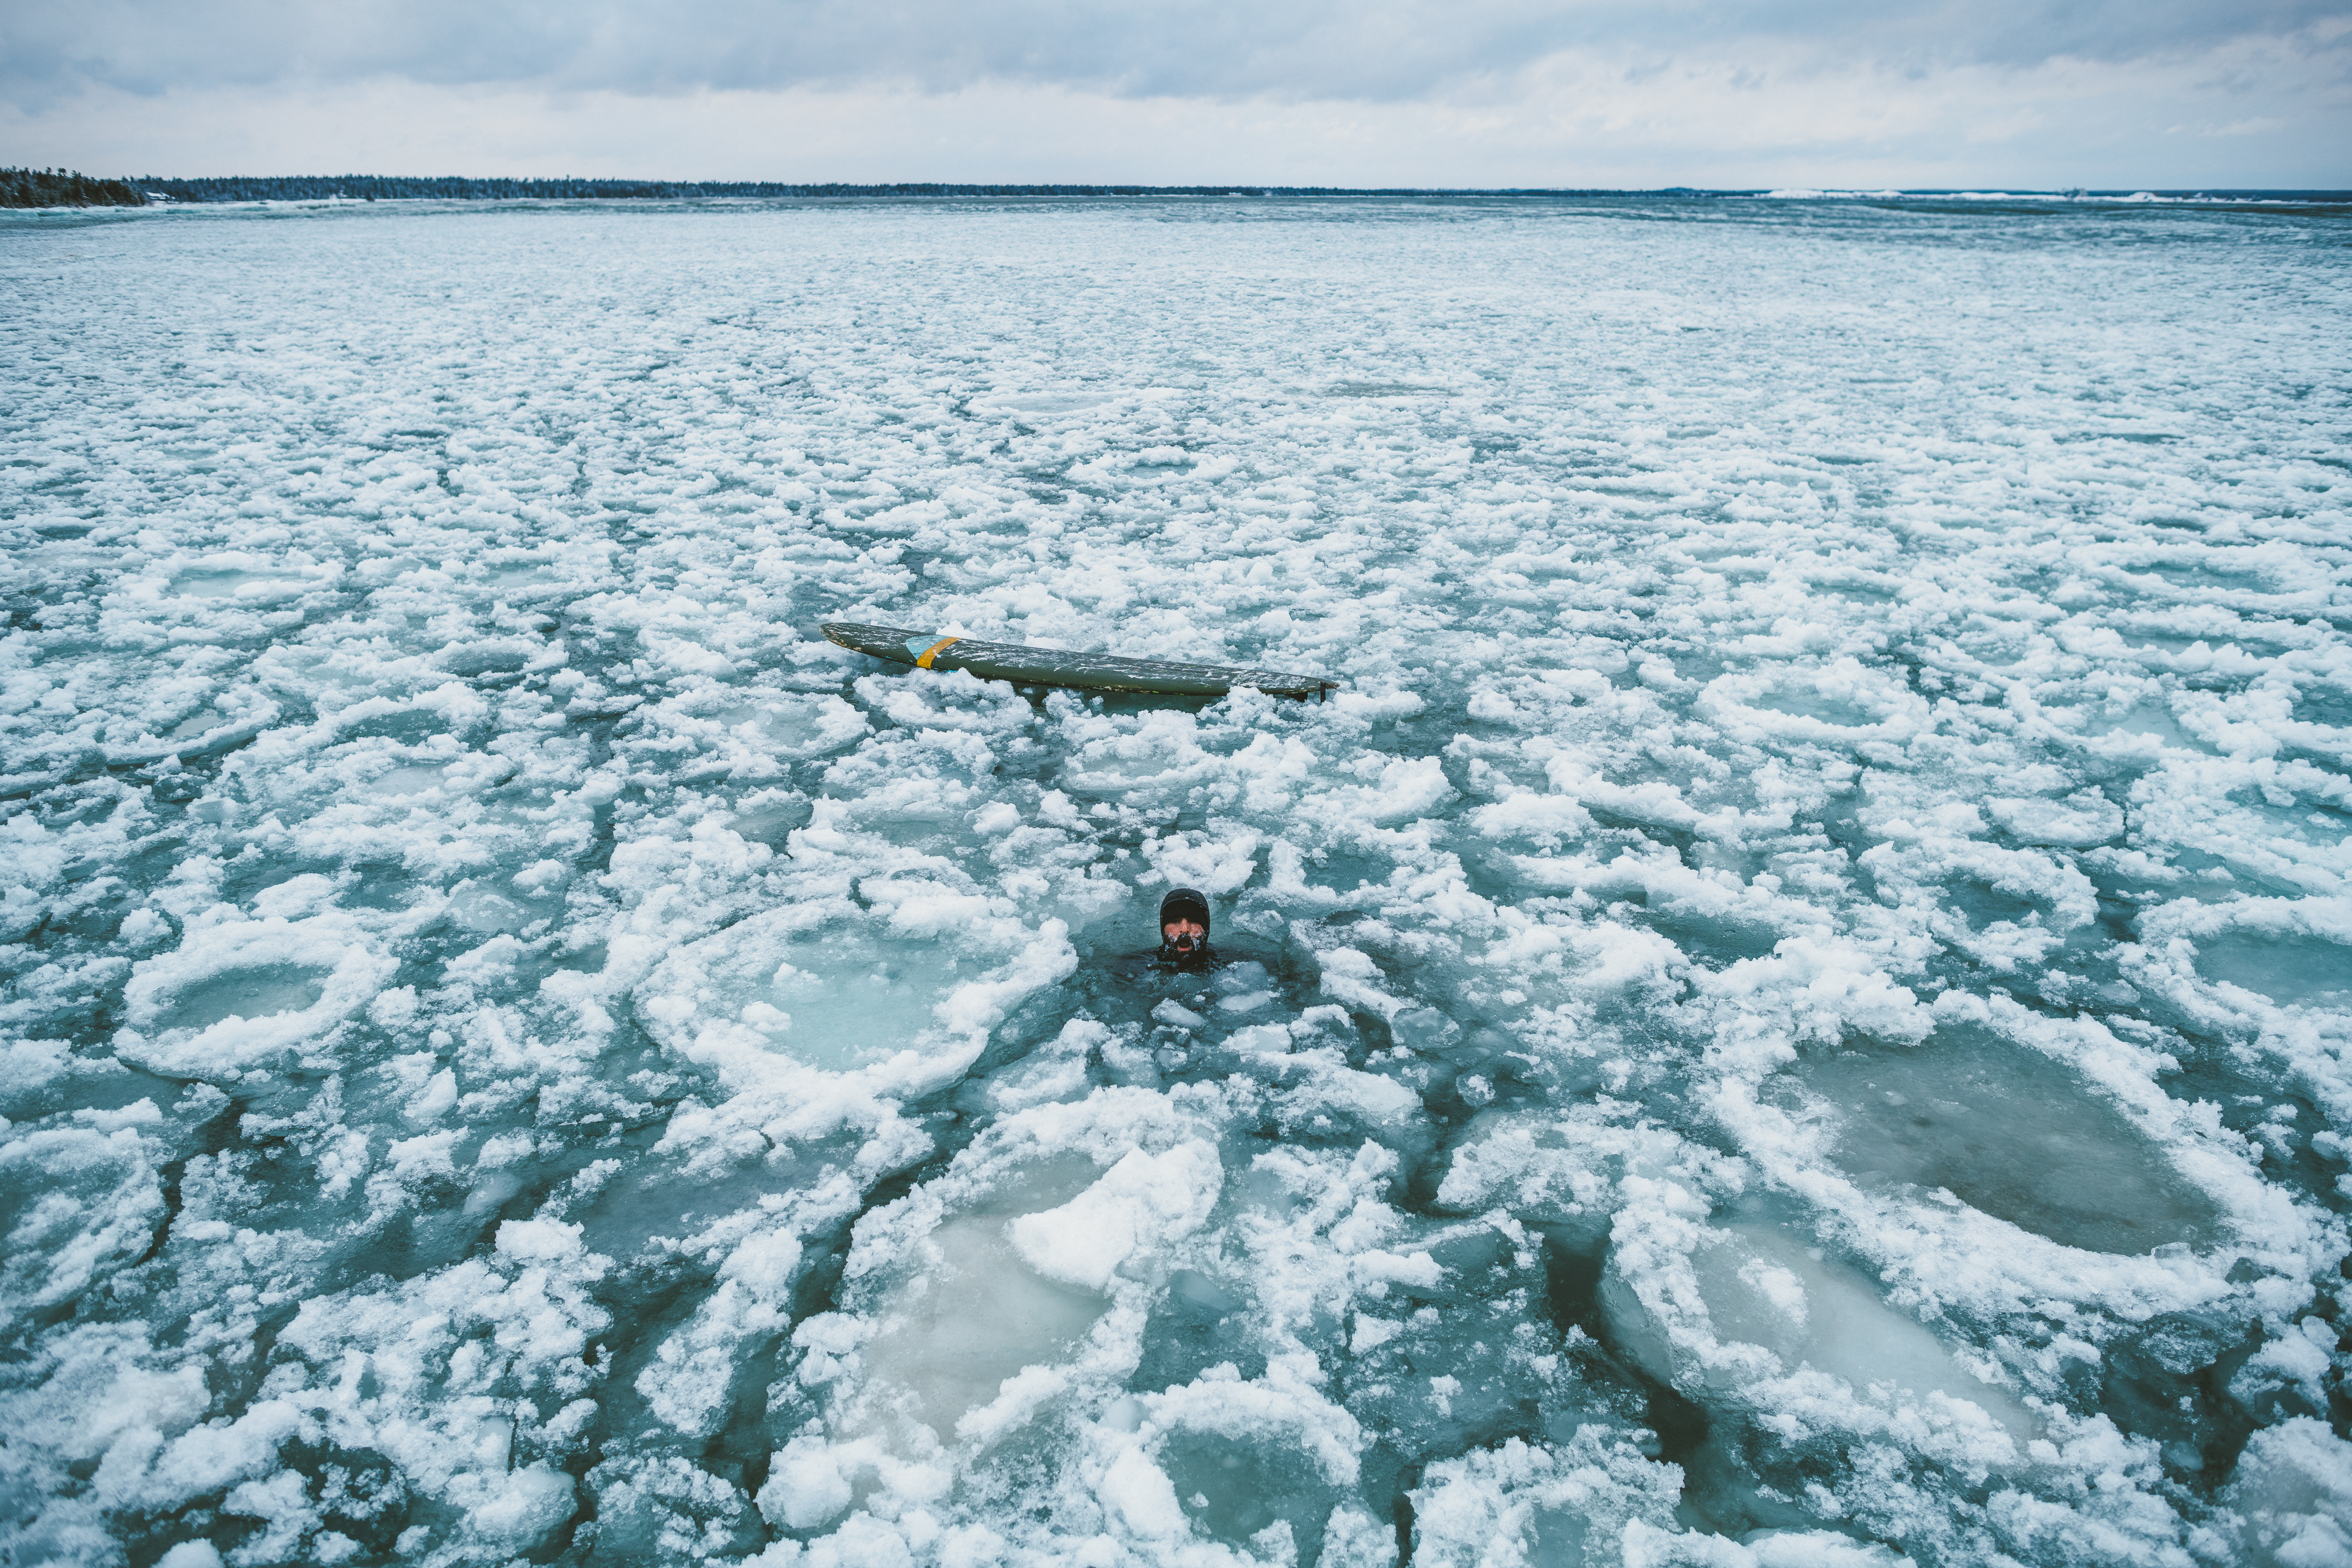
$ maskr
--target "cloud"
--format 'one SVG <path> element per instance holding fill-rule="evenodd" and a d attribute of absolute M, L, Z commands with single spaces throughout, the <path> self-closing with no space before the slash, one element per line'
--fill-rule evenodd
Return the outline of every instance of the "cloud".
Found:
<path fill-rule="evenodd" d="M 1872 65 L 1920 73 L 1979 65 L 2032 68 L 2055 59 L 2116 62 L 2192 53 L 2245 38 L 2285 38 L 2347 17 L 2345 0 L 1942 0 L 1906 5 L 1837 0 L 17 0 L 0 25 L 0 82 L 20 105 L 90 86 L 149 94 L 188 86 L 330 84 L 385 77 L 447 87 L 532 83 L 561 89 L 641 94 L 887 85 L 940 94 L 988 83 L 1030 84 L 1126 98 L 1387 102 L 1506 92 L 1531 64 L 1566 53 L 1607 57 L 1632 72 L 1742 44 L 1811 47 L 1821 64 Z"/>
<path fill-rule="evenodd" d="M 2279 41 L 2253 39 L 2168 63 L 2055 61 L 2027 68 L 1978 63 L 1926 74 L 1832 60 L 1798 43 L 1714 47 L 1630 72 L 1622 56 L 1567 50 L 1530 65 L 1503 94 L 1356 102 L 1122 96 L 1100 90 L 998 81 L 933 93 L 905 86 L 687 90 L 656 94 L 517 85 L 423 85 L 384 78 L 343 87 L 257 88 L 192 85 L 154 95 L 94 88 L 38 114 L 0 107 L 0 140 L 27 162 L 128 174 L 439 173 L 731 179 L 1496 186 L 2321 187 L 2352 184 L 2352 114 L 2337 84 L 2340 63 Z"/>
<path fill-rule="evenodd" d="M 17 0 L 0 9 L 0 136 L 16 160 L 122 174 L 415 172 L 788 179 L 1495 185 L 2352 185 L 2352 0 Z"/>

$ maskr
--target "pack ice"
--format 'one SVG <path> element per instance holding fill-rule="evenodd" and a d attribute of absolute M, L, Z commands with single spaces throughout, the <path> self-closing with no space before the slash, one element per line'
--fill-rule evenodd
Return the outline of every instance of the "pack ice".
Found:
<path fill-rule="evenodd" d="M 1627 197 L 1616 200 L 276 206 L 7 218 L 1 693 L 0 1559 L 100 1568 L 727 1563 L 777 1568 L 1510 1568 L 2352 1563 L 2345 1301 L 2352 1132 L 2351 220 L 2325 212 Z M 1099 700 L 865 661 L 816 635 L 831 617 L 1060 647 L 1333 673 L 1330 702 Z M 1171 884 L 1209 895 L 1224 968 L 1172 974 L 1139 961 Z"/>

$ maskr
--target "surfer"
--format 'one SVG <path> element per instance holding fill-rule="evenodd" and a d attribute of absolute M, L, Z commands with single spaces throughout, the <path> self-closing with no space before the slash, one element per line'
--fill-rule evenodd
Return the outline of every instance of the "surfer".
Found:
<path fill-rule="evenodd" d="M 1180 970 L 1201 971 L 1216 967 L 1217 962 L 1209 942 L 1211 910 L 1205 895 L 1192 888 L 1175 888 L 1163 898 L 1159 915 L 1161 942 L 1155 958 L 1158 964 Z"/>

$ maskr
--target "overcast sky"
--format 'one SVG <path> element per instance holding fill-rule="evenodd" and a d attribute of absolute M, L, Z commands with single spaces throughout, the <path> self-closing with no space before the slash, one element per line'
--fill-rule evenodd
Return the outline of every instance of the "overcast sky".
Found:
<path fill-rule="evenodd" d="M 1093 181 L 1550 185 L 2352 186 L 2352 0 L 14 0 L 0 11 L 0 161 L 120 174 L 345 173 L 625 175 L 719 179 Z"/>

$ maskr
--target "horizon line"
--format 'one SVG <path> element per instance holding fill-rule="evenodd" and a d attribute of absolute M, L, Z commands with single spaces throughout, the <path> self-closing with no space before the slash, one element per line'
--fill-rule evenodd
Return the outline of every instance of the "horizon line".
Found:
<path fill-rule="evenodd" d="M 610 176 L 313 174 L 163 176 L 154 174 L 97 179 L 75 170 L 0 168 L 0 186 L 46 187 L 46 194 L 63 195 L 62 186 L 111 187 L 100 200 L 115 205 L 211 205 L 268 201 L 747 199 L 965 198 L 1302 198 L 1332 197 L 1474 199 L 1709 198 L 1871 200 L 1912 199 L 2338 205 L 2352 203 L 2352 190 L 2306 187 L 2222 186 L 2038 187 L 1990 184 L 1916 187 L 1780 184 L 1736 186 L 1416 185 L 1278 184 L 1247 181 L 1160 184 L 1129 182 L 688 180 Z"/>

